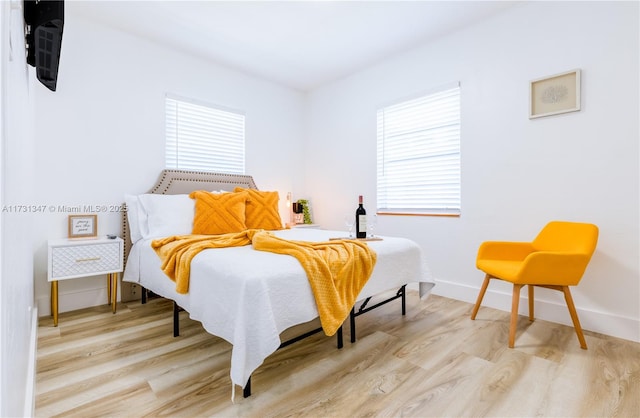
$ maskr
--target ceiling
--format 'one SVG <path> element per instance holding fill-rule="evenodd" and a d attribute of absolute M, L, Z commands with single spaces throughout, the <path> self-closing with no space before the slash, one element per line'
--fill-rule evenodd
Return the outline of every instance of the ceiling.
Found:
<path fill-rule="evenodd" d="M 323 84 L 349 75 L 393 55 L 398 54 L 489 17 L 513 6 L 516 1 L 178 1 L 67 1 L 66 14 L 73 13 L 198 56 L 239 71 L 306 92 Z"/>

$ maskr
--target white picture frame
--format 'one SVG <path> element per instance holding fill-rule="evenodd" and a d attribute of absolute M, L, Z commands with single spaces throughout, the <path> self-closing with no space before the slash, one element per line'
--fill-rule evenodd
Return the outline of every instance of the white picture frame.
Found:
<path fill-rule="evenodd" d="M 581 69 L 575 69 L 573 70 L 536 79 L 530 81 L 529 118 L 532 119 L 571 112 L 575 112 L 581 109 Z"/>

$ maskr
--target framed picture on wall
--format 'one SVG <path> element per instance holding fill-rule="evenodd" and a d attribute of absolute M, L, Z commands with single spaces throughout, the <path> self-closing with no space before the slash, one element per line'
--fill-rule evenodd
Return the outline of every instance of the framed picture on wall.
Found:
<path fill-rule="evenodd" d="M 73 239 L 74 238 L 93 238 L 97 237 L 97 215 L 69 215 L 68 220 L 68 237 Z"/>
<path fill-rule="evenodd" d="M 580 87 L 580 80 L 581 76 L 579 68 L 570 71 L 537 79 L 530 82 L 530 111 L 529 118 L 531 119 L 565 113 L 579 111 L 581 106 Z"/>

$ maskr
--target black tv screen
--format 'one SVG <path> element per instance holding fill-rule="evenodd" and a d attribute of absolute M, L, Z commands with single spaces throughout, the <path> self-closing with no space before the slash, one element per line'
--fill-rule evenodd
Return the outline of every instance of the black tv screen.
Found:
<path fill-rule="evenodd" d="M 27 27 L 26 43 L 27 47 L 27 63 L 36 68 L 36 75 L 39 81 L 52 91 L 56 90 L 64 21 L 64 0 L 24 0 L 24 16 Z"/>

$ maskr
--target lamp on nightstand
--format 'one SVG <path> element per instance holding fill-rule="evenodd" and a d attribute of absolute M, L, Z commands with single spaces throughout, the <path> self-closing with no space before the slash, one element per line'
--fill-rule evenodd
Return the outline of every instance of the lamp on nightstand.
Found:
<path fill-rule="evenodd" d="M 292 195 L 290 191 L 287 194 L 286 201 L 286 205 L 289 216 L 289 220 L 286 224 L 286 227 L 289 228 L 296 224 L 294 217 L 295 215 L 293 211 Z"/>

